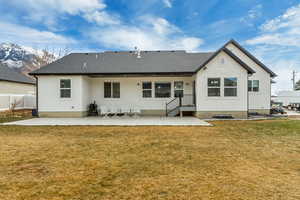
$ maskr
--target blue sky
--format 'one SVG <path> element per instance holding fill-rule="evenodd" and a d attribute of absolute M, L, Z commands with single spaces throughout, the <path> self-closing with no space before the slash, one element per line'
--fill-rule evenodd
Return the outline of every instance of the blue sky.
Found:
<path fill-rule="evenodd" d="M 213 51 L 220 47 L 229 39 L 234 38 L 278 74 L 277 83 L 274 87 L 274 91 L 291 88 L 291 71 L 294 69 L 299 71 L 298 75 L 300 79 L 300 0 L 294 0 L 172 0 L 35 0 L 0 0 L 0 42 L 11 42 L 39 49 L 55 49 L 69 47 L 73 52 L 82 51 L 127 50 L 132 50 L 136 46 L 143 50 L 172 49 L 184 49 L 188 51 Z"/>

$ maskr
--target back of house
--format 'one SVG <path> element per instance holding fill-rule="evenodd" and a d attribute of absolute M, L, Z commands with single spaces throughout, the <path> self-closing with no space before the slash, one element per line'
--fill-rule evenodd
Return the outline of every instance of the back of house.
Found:
<path fill-rule="evenodd" d="M 211 118 L 221 116 L 231 116 L 235 118 L 247 118 L 250 111 L 265 114 L 270 113 L 271 91 L 271 80 L 277 75 L 268 68 L 235 41 L 231 40 L 215 52 L 195 53 L 188 53 L 184 51 L 109 51 L 101 53 L 72 53 L 42 68 L 31 73 L 37 80 L 37 104 L 39 117 L 81 117 L 87 115 L 89 103 L 96 102 L 99 112 L 137 112 L 144 116 L 154 115 L 159 116 L 173 116 L 191 114 L 200 118 Z"/>

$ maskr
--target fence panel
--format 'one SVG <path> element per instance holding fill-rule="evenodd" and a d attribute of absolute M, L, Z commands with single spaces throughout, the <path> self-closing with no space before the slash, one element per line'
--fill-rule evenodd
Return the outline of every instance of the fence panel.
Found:
<path fill-rule="evenodd" d="M 22 109 L 32 109 L 36 108 L 36 103 L 35 96 L 33 95 L 25 95 L 7 94 L 3 94 L 1 95 L 0 96 L 0 111 L 8 110 L 13 109 L 17 109 L 15 110 Z"/>

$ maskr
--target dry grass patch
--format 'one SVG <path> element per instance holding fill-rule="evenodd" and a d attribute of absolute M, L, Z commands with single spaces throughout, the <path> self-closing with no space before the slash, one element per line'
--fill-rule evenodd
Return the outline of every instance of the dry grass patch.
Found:
<path fill-rule="evenodd" d="M 84 127 L 34 127 L 4 126 L 0 127 L 0 200 L 27 199 L 134 199 L 278 199 L 300 199 L 300 121 L 285 120 L 270 121 L 240 121 L 214 122 L 215 127 Z"/>
<path fill-rule="evenodd" d="M 28 119 L 32 118 L 31 111 L 32 110 L 17 110 L 11 111 L 13 110 L 9 110 L 7 111 L 0 111 L 0 123 L 10 122 L 15 121 L 21 120 Z"/>

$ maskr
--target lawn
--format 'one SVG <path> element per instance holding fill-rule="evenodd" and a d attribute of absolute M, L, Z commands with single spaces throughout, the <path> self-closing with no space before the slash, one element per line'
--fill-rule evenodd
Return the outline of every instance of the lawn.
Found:
<path fill-rule="evenodd" d="M 300 199 L 300 120 L 269 120 L 267 121 L 238 121 L 214 122 L 215 127 L 75 127 L 38 127 L 0 126 L 0 200 L 25 199 L 38 200 L 121 199 L 226 199 L 230 200 L 241 199 Z"/>
<path fill-rule="evenodd" d="M 1 111 L 0 114 L 0 123 L 10 122 L 15 121 L 28 119 L 32 118 L 31 110 L 17 110 L 15 111 Z"/>

